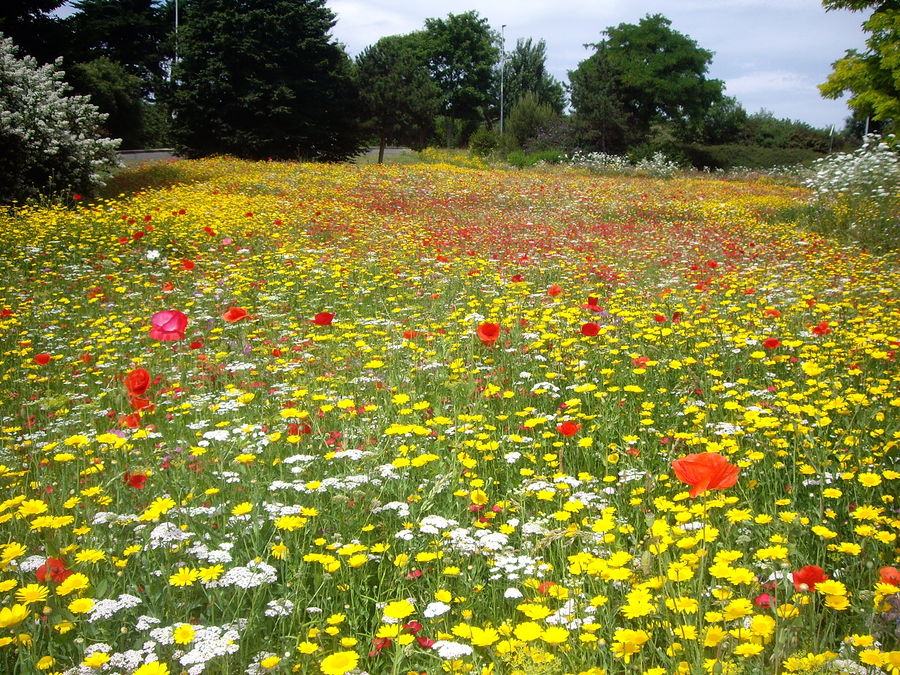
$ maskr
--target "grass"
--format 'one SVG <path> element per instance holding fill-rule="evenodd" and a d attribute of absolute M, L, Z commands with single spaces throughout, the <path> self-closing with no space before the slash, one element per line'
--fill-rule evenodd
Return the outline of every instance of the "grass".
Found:
<path fill-rule="evenodd" d="M 203 160 L 143 167 L 119 174 L 107 197 L 72 208 L 34 205 L 0 217 L 0 671 L 11 673 L 367 673 L 456 672 L 517 674 L 850 672 L 855 667 L 895 672 L 899 656 L 890 603 L 897 601 L 897 381 L 896 352 L 900 340 L 896 258 L 863 252 L 770 217 L 805 200 L 805 190 L 769 182 L 609 177 L 570 171 L 502 171 L 431 150 L 429 166 L 364 166 Z M 163 342 L 150 338 L 151 320 L 162 311 L 182 311 L 188 324 Z M 706 474 L 696 462 L 726 461 L 728 471 Z"/>

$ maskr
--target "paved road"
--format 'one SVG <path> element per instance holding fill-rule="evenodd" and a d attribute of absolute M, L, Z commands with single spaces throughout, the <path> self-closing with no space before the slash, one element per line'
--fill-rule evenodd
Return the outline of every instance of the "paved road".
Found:
<path fill-rule="evenodd" d="M 119 152 L 118 155 L 120 159 L 126 166 L 130 166 L 145 162 L 161 161 L 165 161 L 177 158 L 174 153 L 173 149 L 167 148 L 162 149 L 128 150 Z M 409 148 L 401 147 L 387 147 L 385 150 L 385 156 L 400 155 L 407 152 L 410 152 Z M 378 152 L 378 147 L 367 149 L 363 154 L 367 156 L 377 156 Z"/>
<path fill-rule="evenodd" d="M 132 150 L 123 151 L 118 153 L 119 159 L 127 166 L 138 164 L 143 162 L 154 161 L 163 161 L 175 159 L 174 150 L 166 148 L 164 149 Z"/>

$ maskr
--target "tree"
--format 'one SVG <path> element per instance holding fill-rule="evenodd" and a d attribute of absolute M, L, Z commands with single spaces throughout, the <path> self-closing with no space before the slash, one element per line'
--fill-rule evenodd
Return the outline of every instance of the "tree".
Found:
<path fill-rule="evenodd" d="M 559 113 L 546 103 L 542 101 L 536 92 L 526 90 L 512 107 L 509 114 L 508 123 L 508 131 L 519 145 L 523 147 L 542 130 L 547 128 L 555 119 L 559 117 Z"/>
<path fill-rule="evenodd" d="M 340 160 L 359 152 L 361 139 L 358 124 L 359 100 L 352 78 L 352 64 L 343 49 L 329 36 L 336 19 L 323 0 L 246 0 L 238 4 L 230 0 L 188 0 L 179 43 L 180 60 L 174 74 L 179 82 L 174 98 L 173 135 L 180 150 L 190 156 L 226 153 L 248 158 L 298 158 Z"/>
<path fill-rule="evenodd" d="M 172 56 L 167 53 L 167 37 L 170 29 L 165 8 L 154 0 L 78 0 L 72 4 L 76 12 L 64 20 L 73 35 L 72 43 L 66 56 L 74 62 L 86 63 L 104 57 L 124 67 L 127 71 L 141 80 L 143 96 L 157 92 L 165 76 L 165 66 Z"/>
<path fill-rule="evenodd" d="M 447 19 L 426 18 L 425 26 L 424 47 L 432 77 L 442 92 L 442 113 L 448 117 L 448 141 L 452 119 L 471 120 L 483 119 L 485 107 L 491 102 L 491 85 L 493 68 L 498 58 L 497 37 L 490 29 L 486 19 L 480 18 L 474 10 L 459 15 L 449 14 Z"/>
<path fill-rule="evenodd" d="M 526 92 L 534 92 L 539 102 L 549 106 L 560 115 L 564 111 L 566 101 L 563 86 L 546 71 L 546 44 L 543 39 L 535 43 L 529 38 L 526 40 L 518 39 L 514 50 L 507 55 L 503 66 L 504 96 L 505 104 L 511 108 Z M 499 91 L 499 68 L 496 75 L 497 87 Z"/>
<path fill-rule="evenodd" d="M 429 75 L 426 62 L 418 49 L 419 37 L 414 34 L 406 36 L 391 36 L 383 38 L 363 51 L 356 59 L 356 78 L 361 100 L 368 119 L 365 126 L 374 130 L 379 139 L 378 163 L 383 162 L 384 150 L 387 142 L 398 142 L 416 148 L 423 148 L 440 105 L 440 91 Z"/>
<path fill-rule="evenodd" d="M 628 113 L 617 83 L 617 76 L 604 49 L 598 49 L 595 54 L 580 63 L 577 69 L 569 72 L 571 101 L 574 109 L 573 120 L 574 133 L 577 144 L 586 148 L 595 149 L 608 153 L 617 153 L 625 150 L 631 139 L 628 130 L 634 128 L 630 123 Z"/>
<path fill-rule="evenodd" d="M 107 116 L 103 129 L 105 134 L 122 140 L 122 148 L 137 148 L 144 147 L 144 106 L 141 95 L 142 83 L 140 78 L 126 70 L 124 66 L 104 56 L 86 63 L 77 63 L 68 70 L 67 77 L 77 93 L 89 96 L 92 103 Z"/>
<path fill-rule="evenodd" d="M 704 143 L 713 144 L 723 144 L 735 142 L 739 137 L 747 122 L 748 114 L 735 98 L 726 96 L 715 102 L 706 112 L 702 122 L 701 139 Z"/>
<path fill-rule="evenodd" d="M 875 2 L 863 0 L 824 0 L 823 4 L 828 11 L 841 8 L 856 11 L 872 9 L 872 13 L 863 24 L 863 30 L 870 35 L 866 42 L 867 50 L 861 53 L 856 50 L 846 50 L 845 56 L 832 64 L 833 71 L 819 88 L 822 95 L 827 98 L 837 99 L 847 92 L 852 93 L 847 105 L 863 117 L 869 116 L 892 127 L 900 117 L 900 56 L 898 52 L 900 41 L 900 12 L 895 1 L 887 0 Z"/>
<path fill-rule="evenodd" d="M 101 171 L 115 166 L 118 141 L 97 136 L 103 117 L 83 96 L 70 96 L 58 63 L 39 66 L 34 57 L 18 58 L 12 40 L 0 37 L 0 202 L 28 199 L 42 193 L 58 193 L 64 190 L 88 192 L 99 186 Z"/>
<path fill-rule="evenodd" d="M 670 125 L 678 136 L 685 137 L 696 132 L 707 109 L 722 97 L 722 82 L 705 77 L 713 53 L 699 47 L 694 40 L 670 28 L 671 22 L 659 13 L 642 19 L 637 25 L 623 23 L 604 31 L 605 39 L 593 46 L 597 52 L 575 71 L 586 70 L 573 81 L 573 105 L 578 113 L 589 118 L 598 118 L 598 112 L 583 108 L 599 101 L 603 105 L 620 106 L 628 121 L 631 138 L 645 136 L 653 125 Z M 579 91 L 579 105 L 575 101 L 575 87 L 583 89 L 585 85 L 606 88 L 601 97 L 585 91 Z"/>
<path fill-rule="evenodd" d="M 64 4 L 65 0 L 4 0 L 0 9 L 0 31 L 13 41 L 19 48 L 42 63 L 52 62 L 60 54 L 59 48 L 64 33 L 61 21 L 50 14 Z"/>

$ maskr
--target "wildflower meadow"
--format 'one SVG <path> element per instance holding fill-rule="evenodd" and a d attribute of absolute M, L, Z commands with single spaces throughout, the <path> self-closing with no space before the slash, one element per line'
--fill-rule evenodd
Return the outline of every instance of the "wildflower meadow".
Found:
<path fill-rule="evenodd" d="M 23 206 L 0 215 L 0 672 L 81 675 L 353 674 L 598 675 L 632 674 L 900 673 L 900 615 L 898 438 L 900 316 L 897 256 L 827 239 L 774 217 L 808 198 L 809 190 L 764 180 L 604 175 L 576 168 L 522 172 L 448 165 L 360 166 L 209 159 L 134 169 L 118 178 L 121 195 L 63 205 Z"/>

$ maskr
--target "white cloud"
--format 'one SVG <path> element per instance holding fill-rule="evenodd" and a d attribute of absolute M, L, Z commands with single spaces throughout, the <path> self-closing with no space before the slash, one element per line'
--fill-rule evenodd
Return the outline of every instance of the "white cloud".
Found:
<path fill-rule="evenodd" d="M 726 79 L 726 93 L 739 99 L 746 96 L 763 94 L 768 93 L 773 95 L 788 92 L 792 94 L 807 93 L 816 89 L 814 83 L 807 77 L 799 73 L 779 70 L 772 71 L 759 71 L 736 77 Z"/>

